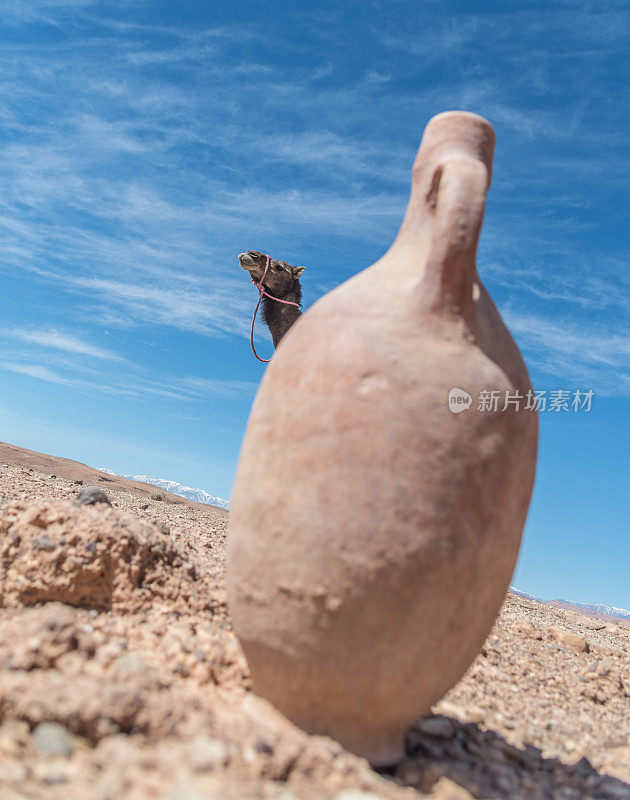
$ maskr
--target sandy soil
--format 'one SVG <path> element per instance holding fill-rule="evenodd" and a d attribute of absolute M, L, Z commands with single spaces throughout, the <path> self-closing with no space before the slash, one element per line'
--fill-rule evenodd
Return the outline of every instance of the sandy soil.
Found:
<path fill-rule="evenodd" d="M 443 800 L 630 799 L 630 630 L 510 595 L 481 653 L 462 681 L 422 720 L 407 733 L 407 758 L 393 769 L 378 773 L 330 739 L 305 735 L 250 692 L 247 666 L 229 624 L 223 578 L 228 516 L 220 510 L 186 501 L 148 500 L 150 491 L 98 481 L 112 503 L 81 504 L 76 498 L 87 482 L 59 468 L 59 460 L 29 462 L 29 451 L 2 449 L 0 472 L 0 799 L 97 800 L 160 798 L 167 800 L 307 799 L 366 800 L 429 797 Z"/>

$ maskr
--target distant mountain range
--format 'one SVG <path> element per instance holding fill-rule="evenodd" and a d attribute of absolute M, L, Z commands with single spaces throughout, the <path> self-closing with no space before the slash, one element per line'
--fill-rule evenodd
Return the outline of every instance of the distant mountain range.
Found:
<path fill-rule="evenodd" d="M 603 604 L 591 604 L 564 600 L 560 599 L 556 600 L 546 601 L 539 597 L 524 592 L 514 587 L 510 587 L 510 591 L 516 595 L 552 606 L 580 612 L 590 616 L 600 617 L 608 617 L 630 621 L 630 611 L 624 609 Z"/>
<path fill-rule="evenodd" d="M 183 485 L 175 481 L 141 475 L 118 475 L 119 477 L 150 484 L 163 489 L 177 495 L 202 504 L 207 504 L 229 510 L 230 506 L 229 501 L 213 495 L 202 489 L 194 488 Z M 113 475 L 117 474 L 106 468 L 101 468 L 102 472 Z"/>

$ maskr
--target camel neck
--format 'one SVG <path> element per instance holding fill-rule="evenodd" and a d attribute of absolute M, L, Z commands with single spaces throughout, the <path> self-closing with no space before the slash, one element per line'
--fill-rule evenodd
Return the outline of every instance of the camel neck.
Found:
<path fill-rule="evenodd" d="M 303 312 L 297 307 L 280 303 L 264 295 L 262 304 L 263 314 L 263 319 L 271 332 L 274 345 L 276 347 L 282 338 Z M 301 303 L 301 287 L 298 279 L 296 279 L 292 290 L 286 295 L 282 299 L 286 301 L 297 303 Z"/>

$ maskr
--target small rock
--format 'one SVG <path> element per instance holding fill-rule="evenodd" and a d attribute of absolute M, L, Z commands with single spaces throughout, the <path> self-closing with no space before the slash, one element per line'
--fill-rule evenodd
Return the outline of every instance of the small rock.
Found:
<path fill-rule="evenodd" d="M 98 487 L 92 486 L 81 490 L 77 496 L 77 502 L 80 504 L 90 505 L 100 503 L 111 505 L 109 498 L 103 490 Z"/>
<path fill-rule="evenodd" d="M 582 695 L 588 699 L 592 700 L 592 701 L 601 705 L 605 705 L 608 701 L 608 696 L 605 692 L 598 688 L 594 686 L 588 686 L 582 691 Z"/>
<path fill-rule="evenodd" d="M 165 800 L 219 800 L 219 795 L 214 793 L 209 793 L 204 789 L 202 792 L 190 784 L 186 783 L 180 783 L 175 786 L 166 794 L 160 796 Z"/>
<path fill-rule="evenodd" d="M 171 531 L 169 526 L 161 520 L 155 519 L 151 521 L 155 527 L 164 535 L 169 535 Z"/>
<path fill-rule="evenodd" d="M 142 510 L 144 510 L 148 509 L 149 505 L 145 503 L 146 504 L 142 504 L 138 507 Z"/>
<path fill-rule="evenodd" d="M 473 800 L 473 796 L 465 789 L 460 785 L 445 777 L 441 777 L 437 783 L 432 788 L 430 797 L 436 800 Z"/>
<path fill-rule="evenodd" d="M 208 771 L 226 765 L 229 760 L 229 755 L 228 750 L 225 744 L 219 740 L 205 736 L 199 736 L 191 742 L 189 749 L 189 757 L 192 768 L 196 771 Z"/>
<path fill-rule="evenodd" d="M 83 485 L 83 480 L 75 480 L 74 483 L 76 485 Z"/>
<path fill-rule="evenodd" d="M 255 744 L 256 751 L 260 753 L 269 755 L 273 754 L 274 750 L 273 745 L 263 739 L 258 738 Z"/>
<path fill-rule="evenodd" d="M 36 764 L 33 769 L 33 776 L 39 781 L 48 785 L 56 785 L 68 782 L 70 778 L 70 765 L 64 761 L 55 760 L 48 762 L 44 761 Z"/>
<path fill-rule="evenodd" d="M 6 754 L 16 755 L 21 754 L 30 740 L 30 729 L 28 723 L 22 720 L 9 719 L 0 726 L 0 751 Z"/>
<path fill-rule="evenodd" d="M 149 666 L 148 662 L 139 656 L 124 652 L 115 658 L 111 665 L 112 674 L 119 680 L 127 681 L 131 682 L 136 676 L 145 676 L 149 670 Z"/>
<path fill-rule="evenodd" d="M 550 627 L 547 632 L 550 637 L 556 640 L 560 643 L 571 647 L 579 651 L 585 652 L 589 652 L 590 648 L 587 640 L 580 636 L 569 632 L 565 630 L 554 627 Z"/>
<path fill-rule="evenodd" d="M 538 640 L 542 640 L 542 635 L 541 631 L 537 628 L 533 624 L 530 620 L 524 620 L 517 625 L 517 629 L 521 634 L 533 639 Z"/>
<path fill-rule="evenodd" d="M 33 549 L 40 551 L 50 551 L 55 550 L 57 545 L 55 543 L 46 533 L 42 533 L 36 535 L 33 539 Z"/>
<path fill-rule="evenodd" d="M 485 721 L 486 715 L 485 711 L 481 708 L 477 706 L 469 706 L 465 711 L 465 716 L 467 721 L 475 723 L 481 723 Z"/>
<path fill-rule="evenodd" d="M 613 666 L 613 660 L 609 657 L 605 657 L 597 664 L 596 672 L 598 676 L 608 676 Z"/>
<path fill-rule="evenodd" d="M 460 706 L 456 704 L 449 701 L 443 701 L 439 703 L 438 711 L 442 714 L 449 717 L 453 717 L 462 720 L 466 715 L 465 710 Z"/>
<path fill-rule="evenodd" d="M 559 639 L 560 642 L 579 651 L 585 652 L 589 652 L 590 648 L 587 640 L 579 636 L 579 635 L 566 632 L 563 632 Z"/>
<path fill-rule="evenodd" d="M 367 792 L 357 789 L 348 789 L 343 791 L 336 796 L 335 800 L 383 800 L 382 797 L 373 793 Z"/>
<path fill-rule="evenodd" d="M 617 734 L 613 734 L 604 741 L 603 746 L 610 749 L 614 748 L 623 747 L 627 745 L 629 740 L 627 736 Z"/>
<path fill-rule="evenodd" d="M 68 757 L 74 752 L 74 742 L 70 733 L 62 726 L 56 723 L 49 723 L 45 722 L 38 725 L 33 732 L 33 740 L 36 748 L 41 754 L 52 755 L 58 755 Z"/>
<path fill-rule="evenodd" d="M 227 605 L 227 591 L 223 589 L 219 589 L 213 593 L 213 598 L 216 603 L 220 605 Z"/>
<path fill-rule="evenodd" d="M 50 479 L 55 479 L 58 477 L 54 474 L 51 474 L 50 477 Z"/>

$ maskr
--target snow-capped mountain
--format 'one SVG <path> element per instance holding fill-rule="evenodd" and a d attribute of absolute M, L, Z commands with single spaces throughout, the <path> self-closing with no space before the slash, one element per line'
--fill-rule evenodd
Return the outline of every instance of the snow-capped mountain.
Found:
<path fill-rule="evenodd" d="M 522 597 L 526 599 L 533 600 L 540 602 L 544 602 L 542 599 L 536 596 L 529 594 L 518 589 L 516 587 L 510 586 L 509 589 L 510 592 L 518 596 Z"/>
<path fill-rule="evenodd" d="M 510 585 L 510 592 L 524 598 L 553 606 L 582 611 L 588 614 L 598 615 L 628 620 L 630 620 L 630 611 L 624 609 L 603 604 L 591 604 L 573 601 L 561 600 L 555 600 L 547 601 L 543 600 L 539 597 L 529 594 L 518 589 Z"/>
<path fill-rule="evenodd" d="M 570 605 L 575 606 L 590 612 L 596 614 L 626 619 L 630 620 L 630 611 L 621 608 L 609 606 L 602 604 L 591 604 L 572 601 L 564 601 L 560 600 L 559 602 L 570 603 Z"/>
<path fill-rule="evenodd" d="M 192 501 L 211 505 L 225 509 L 229 509 L 230 505 L 229 501 L 213 495 L 202 489 L 189 487 L 172 480 L 151 477 L 144 475 L 117 475 L 120 477 L 127 479 L 150 484 Z M 117 474 L 106 468 L 100 468 L 100 471 L 113 475 Z"/>

